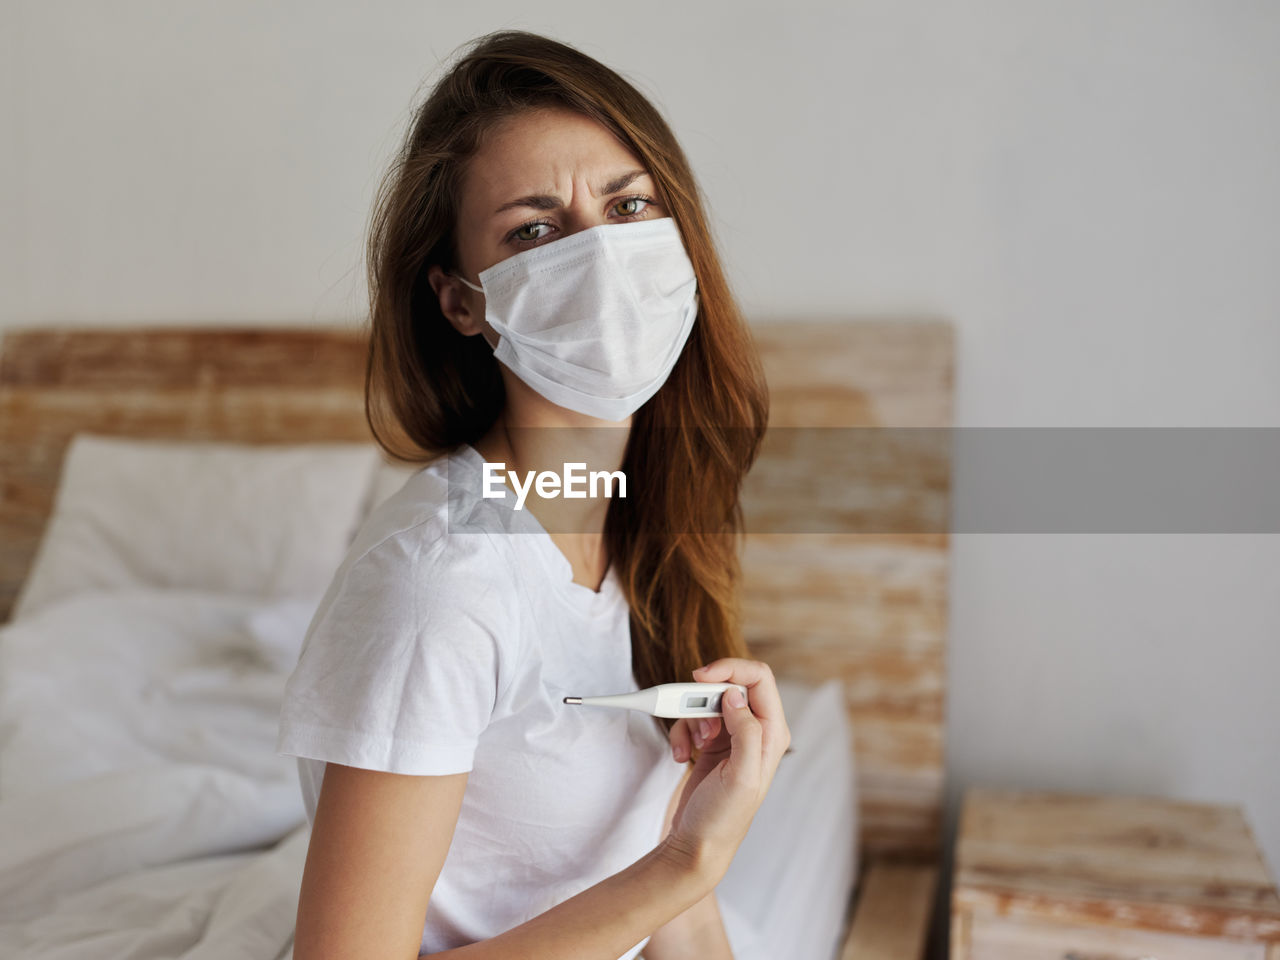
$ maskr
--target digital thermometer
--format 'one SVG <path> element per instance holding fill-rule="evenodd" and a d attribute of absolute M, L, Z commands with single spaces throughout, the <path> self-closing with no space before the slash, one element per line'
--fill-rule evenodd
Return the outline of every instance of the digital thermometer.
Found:
<path fill-rule="evenodd" d="M 741 692 L 746 703 L 747 689 L 744 685 L 725 682 L 671 682 L 628 693 L 587 697 L 565 697 L 563 703 L 640 710 L 657 717 L 678 718 L 723 716 L 720 706 L 721 697 L 729 689 L 735 687 Z"/>

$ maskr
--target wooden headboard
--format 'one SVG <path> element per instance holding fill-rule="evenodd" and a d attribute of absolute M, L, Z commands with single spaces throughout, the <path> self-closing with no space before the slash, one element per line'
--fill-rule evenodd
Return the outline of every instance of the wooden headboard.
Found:
<path fill-rule="evenodd" d="M 895 482 L 930 495 L 895 498 L 895 525 L 861 534 L 829 530 L 749 534 L 744 560 L 743 612 L 748 645 L 781 676 L 818 683 L 834 675 L 843 678 L 854 731 L 863 850 L 870 854 L 936 859 L 940 853 L 948 538 L 937 520 L 951 489 L 947 451 L 893 446 L 876 460 L 878 497 L 893 498 Z M 0 621 L 7 620 L 49 516 L 66 447 L 78 431 L 137 437 L 253 443 L 372 440 L 364 415 L 364 345 L 359 330 L 278 328 L 10 329 L 0 341 Z M 771 437 L 777 427 L 950 427 L 952 414 L 952 327 L 942 320 L 875 321 L 766 323 L 753 326 L 771 388 Z M 754 470 L 743 499 L 747 517 L 780 501 L 777 483 L 755 484 Z M 844 469 L 859 470 L 856 452 Z M 787 498 L 792 512 L 805 495 Z M 912 526 L 915 513 L 929 521 Z"/>

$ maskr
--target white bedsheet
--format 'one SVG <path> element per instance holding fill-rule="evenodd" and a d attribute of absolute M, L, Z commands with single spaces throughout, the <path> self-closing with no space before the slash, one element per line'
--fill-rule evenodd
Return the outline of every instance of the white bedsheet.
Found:
<path fill-rule="evenodd" d="M 84 592 L 0 628 L 0 955 L 11 960 L 100 957 L 135 960 L 182 958 L 290 958 L 299 884 L 309 836 L 292 760 L 273 756 L 281 690 L 316 601 L 275 602 L 192 591 L 140 590 Z"/>

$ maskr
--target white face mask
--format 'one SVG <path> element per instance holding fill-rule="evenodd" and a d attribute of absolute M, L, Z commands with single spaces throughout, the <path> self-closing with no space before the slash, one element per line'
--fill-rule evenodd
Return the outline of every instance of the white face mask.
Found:
<path fill-rule="evenodd" d="M 481 287 L 459 279 L 485 296 L 485 319 L 501 336 L 493 355 L 525 383 L 555 404 L 604 420 L 619 421 L 628 418 L 663 385 L 677 361 L 699 310 L 696 277 L 673 218 L 663 218 L 600 225 L 516 254 L 480 272 Z"/>

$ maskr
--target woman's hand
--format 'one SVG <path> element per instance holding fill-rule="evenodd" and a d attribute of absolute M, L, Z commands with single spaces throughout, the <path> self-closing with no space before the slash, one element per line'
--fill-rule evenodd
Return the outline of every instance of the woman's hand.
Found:
<path fill-rule="evenodd" d="M 788 748 L 791 739 L 773 673 L 767 663 L 740 658 L 722 658 L 692 672 L 696 682 L 731 682 L 747 687 L 747 702 L 735 705 L 731 699 L 737 692 L 729 689 L 721 699 L 722 717 L 677 720 L 668 734 L 676 760 L 688 759 L 694 746 L 700 751 L 672 819 L 671 830 L 663 842 L 691 858 L 693 862 L 720 879 L 728 867 L 770 785 L 783 752 Z M 706 737 L 700 732 L 705 723 Z"/>

